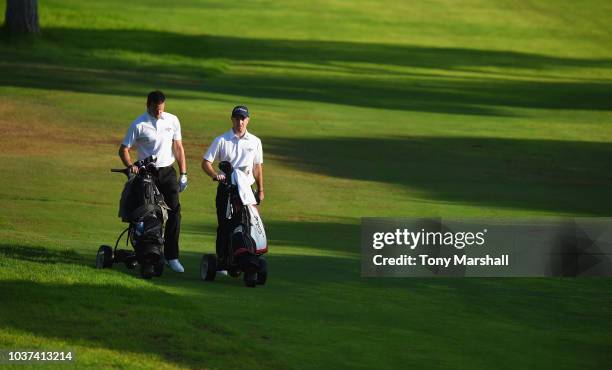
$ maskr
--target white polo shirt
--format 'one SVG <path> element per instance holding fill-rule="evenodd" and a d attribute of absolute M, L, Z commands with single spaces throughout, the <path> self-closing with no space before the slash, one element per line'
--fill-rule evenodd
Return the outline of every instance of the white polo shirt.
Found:
<path fill-rule="evenodd" d="M 165 112 L 162 113 L 160 119 L 153 118 L 147 111 L 131 123 L 122 144 L 129 148 L 135 146 L 138 152 L 138 159 L 141 160 L 152 155 L 157 156 L 156 167 L 166 167 L 172 165 L 175 161 L 172 145 L 174 140 L 182 140 L 181 133 L 180 123 L 178 119 L 175 115 Z"/>
<path fill-rule="evenodd" d="M 253 175 L 253 165 L 263 163 L 263 156 L 261 140 L 257 137 L 247 131 L 244 136 L 240 138 L 231 130 L 215 138 L 202 158 L 210 162 L 219 161 L 229 161 L 233 168 L 238 168 L 247 174 L 251 185 L 255 182 Z"/>

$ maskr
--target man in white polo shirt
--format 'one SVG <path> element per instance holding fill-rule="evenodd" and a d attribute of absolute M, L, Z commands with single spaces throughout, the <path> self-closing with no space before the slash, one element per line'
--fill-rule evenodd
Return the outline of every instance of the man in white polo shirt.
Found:
<path fill-rule="evenodd" d="M 165 112 L 165 95 L 160 91 L 152 91 L 147 98 L 147 111 L 133 121 L 129 128 L 122 144 L 119 149 L 119 156 L 126 167 L 130 167 L 133 173 L 137 173 L 138 169 L 133 165 L 129 151 L 134 145 L 138 152 L 138 159 L 141 160 L 155 154 L 157 158 L 156 165 L 158 170 L 155 179 L 156 185 L 164 197 L 165 202 L 170 208 L 165 228 L 164 255 L 171 269 L 177 272 L 184 272 L 184 268 L 179 261 L 179 248 L 178 243 L 179 239 L 181 215 L 180 210 L 179 195 L 187 186 L 186 161 L 182 141 L 180 122 L 175 115 Z M 180 172 L 180 177 L 178 183 L 175 169 L 173 165 L 176 158 Z"/>
<path fill-rule="evenodd" d="M 232 111 L 231 119 L 232 123 L 232 129 L 215 138 L 203 157 L 202 168 L 213 180 L 221 181 L 225 180 L 225 174 L 216 172 L 212 165 L 214 161 L 228 161 L 234 169 L 239 169 L 247 175 L 250 185 L 256 182 L 258 199 L 262 202 L 264 198 L 263 175 L 263 157 L 261 140 L 246 130 L 250 120 L 248 108 L 244 106 L 236 106 Z M 216 202 L 218 225 L 216 243 L 216 251 L 218 256 L 222 256 L 229 242 L 230 226 L 225 218 L 227 195 L 220 184 L 217 189 Z"/>

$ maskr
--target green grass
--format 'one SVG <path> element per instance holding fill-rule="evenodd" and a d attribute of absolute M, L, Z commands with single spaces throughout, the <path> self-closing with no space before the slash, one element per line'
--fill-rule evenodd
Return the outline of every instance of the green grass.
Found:
<path fill-rule="evenodd" d="M 612 5 L 606 1 L 419 1 L 317 1 L 313 2 L 131 1 L 106 0 L 96 2 L 40 1 L 42 36 L 37 39 L 0 38 L 0 292 L 0 348 L 75 349 L 78 367 L 157 368 L 480 368 L 600 368 L 611 361 L 612 289 L 609 279 L 361 279 L 359 267 L 359 218 L 384 216 L 505 217 L 542 216 L 611 216 L 612 172 Z M 107 170 L 120 164 L 115 152 L 130 121 L 143 111 L 146 92 L 158 88 L 167 93 L 167 110 L 180 116 L 188 161 L 190 186 L 182 196 L 181 257 L 187 270 L 183 276 L 169 272 L 149 283 L 123 267 L 101 272 L 92 267 L 98 245 L 112 243 L 123 227 L 116 215 L 123 179 Z M 213 137 L 228 129 L 230 108 L 241 102 L 253 112 L 250 130 L 263 139 L 267 198 L 261 208 L 270 240 L 270 284 L 250 291 L 230 278 L 206 285 L 197 278 L 200 255 L 215 250 L 214 184 L 199 170 L 201 156 Z"/>

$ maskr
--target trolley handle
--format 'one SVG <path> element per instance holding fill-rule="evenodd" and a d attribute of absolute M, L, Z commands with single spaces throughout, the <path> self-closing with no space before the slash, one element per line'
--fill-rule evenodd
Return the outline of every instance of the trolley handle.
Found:
<path fill-rule="evenodd" d="M 139 171 L 144 167 L 145 169 L 154 168 L 157 160 L 157 158 L 155 155 L 151 155 L 151 156 L 133 163 L 133 166 L 136 166 L 139 170 Z M 131 167 L 127 167 L 123 169 L 110 169 L 111 172 L 121 173 L 125 174 L 128 178 L 131 178 L 132 172 L 130 168 Z"/>
<path fill-rule="evenodd" d="M 122 169 L 110 169 L 111 172 L 119 173 L 123 173 L 128 179 L 128 180 L 134 175 L 131 171 L 129 167 Z"/>

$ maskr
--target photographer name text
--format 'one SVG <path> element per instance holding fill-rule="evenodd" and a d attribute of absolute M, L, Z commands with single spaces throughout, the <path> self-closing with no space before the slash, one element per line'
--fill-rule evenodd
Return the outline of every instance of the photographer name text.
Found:
<path fill-rule="evenodd" d="M 486 240 L 487 228 L 477 232 L 456 232 L 426 231 L 422 229 L 418 231 L 411 231 L 407 229 L 397 229 L 393 232 L 376 232 L 372 234 L 372 249 L 377 250 L 391 247 L 406 248 L 412 252 L 418 247 L 451 247 L 458 251 L 468 247 L 481 248 L 486 246 Z M 465 255 L 456 254 L 445 257 L 439 257 L 428 254 L 409 255 L 403 254 L 391 257 L 387 257 L 380 254 L 372 256 L 372 261 L 375 266 L 419 266 L 448 268 L 452 266 L 509 266 L 509 254 L 502 254 L 493 256 L 488 254 L 477 257 L 469 257 Z"/>

